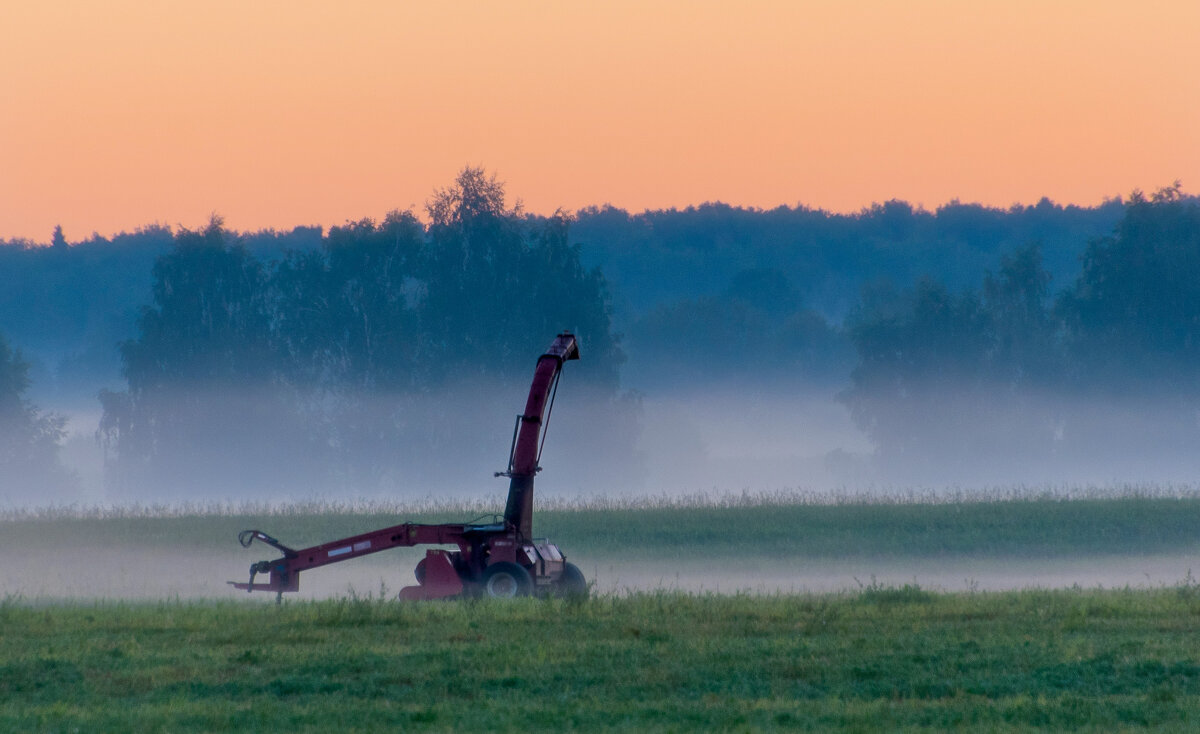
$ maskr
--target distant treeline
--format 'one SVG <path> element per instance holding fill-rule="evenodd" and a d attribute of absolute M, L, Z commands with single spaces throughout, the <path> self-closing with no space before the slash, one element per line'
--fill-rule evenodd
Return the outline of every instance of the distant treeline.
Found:
<path fill-rule="evenodd" d="M 1123 214 L 1126 202 L 1114 198 L 1096 207 L 1060 206 L 1044 198 L 1035 205 L 999 209 L 952 201 L 932 212 L 895 199 L 852 214 L 836 214 L 800 206 L 767 210 L 739 208 L 719 203 L 634 214 L 611 207 L 581 209 L 572 228 L 573 238 L 581 244 L 584 263 L 601 268 L 614 287 L 618 306 L 638 315 L 685 299 L 716 295 L 730 285 L 733 275 L 743 271 L 775 270 L 782 274 L 811 307 L 837 322 L 856 306 L 861 285 L 883 279 L 904 287 L 928 275 L 954 289 L 977 284 L 985 269 L 995 268 L 1003 254 L 1035 241 L 1043 246 L 1046 267 L 1058 283 L 1066 284 L 1079 272 L 1079 257 L 1091 238 L 1109 234 Z"/>
<path fill-rule="evenodd" d="M 632 214 L 609 207 L 582 210 L 572 228 L 573 238 L 581 244 L 584 263 L 599 267 L 612 285 L 616 321 L 626 338 L 629 364 L 625 372 L 633 385 L 658 388 L 713 379 L 843 382 L 853 363 L 853 351 L 838 327 L 858 308 L 865 292 L 909 288 L 927 277 L 954 291 L 978 286 L 987 271 L 995 271 L 1006 254 L 1036 242 L 1053 291 L 1067 287 L 1079 273 L 1081 257 L 1090 240 L 1110 234 L 1124 213 L 1125 203 L 1114 199 L 1094 208 L 1062 207 L 1044 199 L 1035 205 L 996 209 L 954 202 L 931 212 L 894 199 L 846 216 L 797 206 L 755 211 L 713 203 L 693 208 Z"/>
<path fill-rule="evenodd" d="M 849 388 L 840 396 L 877 447 L 876 461 L 893 477 L 952 476 L 963 481 L 984 475 L 1039 476 L 1046 467 L 1096 467 L 1092 479 L 1131 468 L 1147 478 L 1178 467 L 1191 477 L 1200 466 L 1195 448 L 1200 442 L 1200 201 L 1184 196 L 1177 185 L 1148 196 L 1135 192 L 1111 235 L 1091 240 L 1081 256 L 1081 272 L 1055 296 L 1039 245 L 1031 244 L 1004 255 L 997 271 L 986 273 L 979 287 L 955 291 L 933 278 L 923 278 L 912 290 L 883 287 L 868 290 L 845 326 L 857 354 Z"/>
<path fill-rule="evenodd" d="M 563 328 L 579 333 L 586 357 L 574 373 L 612 412 L 595 420 L 633 445 L 623 387 L 687 389 L 724 381 L 740 386 L 835 391 L 874 442 L 880 467 L 946 466 L 944 452 L 974 462 L 1051 462 L 1120 436 L 1094 434 L 1100 422 L 1064 405 L 1062 396 L 1157 399 L 1171 408 L 1151 432 L 1172 450 L 1198 438 L 1200 339 L 1200 205 L 1177 186 L 1088 209 L 1040 204 L 1003 210 L 954 203 L 931 213 L 894 201 L 848 216 L 792 207 L 762 212 L 716 205 L 636 215 L 608 208 L 538 218 L 507 206 L 502 184 L 471 167 L 429 202 L 426 222 L 405 211 L 332 228 L 238 234 L 216 217 L 200 231 L 152 226 L 134 233 L 68 244 L 59 230 L 48 247 L 15 241 L 0 249 L 0 331 L 64 386 L 106 386 L 99 435 L 109 451 L 113 486 L 182 481 L 230 465 L 228 481 L 282 481 L 276 469 L 254 478 L 230 457 L 253 452 L 258 463 L 308 477 L 324 470 L 360 484 L 403 470 L 403 456 L 380 460 L 403 439 L 415 446 L 434 438 L 413 401 L 453 383 L 518 383 L 549 338 Z M 6 387 L 36 423 L 26 378 Z M 12 351 L 6 358 L 22 376 L 30 373 L 26 358 Z M 278 455 L 262 456 L 264 434 L 272 435 Z"/>
<path fill-rule="evenodd" d="M 108 239 L 97 234 L 69 245 L 60 227 L 55 230 L 49 245 L 23 240 L 0 241 L 0 329 L 33 360 L 39 382 L 52 382 L 57 392 L 81 392 L 94 397 L 97 383 L 110 382 L 120 374 L 119 343 L 136 336 L 138 314 L 150 302 L 154 263 L 176 245 L 175 231 L 163 224 L 151 224 L 132 233 L 120 233 Z M 286 250 L 320 249 L 324 236 L 320 228 L 298 227 L 286 234 L 270 231 L 236 235 L 238 245 L 264 261 L 280 258 Z"/>
<path fill-rule="evenodd" d="M 615 331 L 623 335 L 629 362 L 625 370 L 626 384 L 644 388 L 683 369 L 690 379 L 739 373 L 746 350 L 766 342 L 774 349 L 773 369 L 842 380 L 851 364 L 847 343 L 837 340 L 836 328 L 858 306 L 863 288 L 887 284 L 903 290 L 926 276 L 954 290 L 978 285 L 986 271 L 998 268 L 1002 255 L 1038 242 L 1053 292 L 1067 287 L 1079 273 L 1081 255 L 1091 239 L 1111 234 L 1126 205 L 1117 199 L 1093 208 L 1065 207 L 1043 200 L 1034 206 L 997 209 L 953 202 L 931 212 L 894 200 L 847 216 L 797 206 L 758 211 L 713 203 L 694 208 L 633 214 L 611 207 L 583 209 L 569 221 L 571 243 L 579 246 L 582 267 L 601 271 L 611 293 Z M 49 247 L 26 241 L 0 242 L 0 329 L 41 363 L 38 379 L 90 388 L 99 377 L 116 378 L 119 362 L 115 344 L 135 336 L 137 314 L 151 300 L 153 262 L 174 247 L 174 232 L 161 224 L 107 238 L 97 235 L 69 245 L 59 230 Z M 228 233 L 251 255 L 265 264 L 285 258 L 287 252 L 318 251 L 339 231 L 365 224 L 359 221 L 327 231 L 305 226 L 285 232 Z M 517 214 L 529 227 L 557 219 Z"/>

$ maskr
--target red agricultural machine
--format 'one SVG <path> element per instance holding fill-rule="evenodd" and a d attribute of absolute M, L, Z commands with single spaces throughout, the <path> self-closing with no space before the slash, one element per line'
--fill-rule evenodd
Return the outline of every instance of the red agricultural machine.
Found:
<path fill-rule="evenodd" d="M 524 412 L 517 417 L 507 471 L 495 474 L 511 479 L 504 519 L 488 524 L 402 524 L 297 550 L 288 547 L 259 530 L 242 530 L 237 539 L 246 548 L 256 540 L 276 548 L 284 557 L 251 564 L 249 583 L 228 582 L 239 590 L 276 592 L 278 602 L 284 593 L 299 591 L 299 572 L 394 548 L 421 545 L 453 545 L 457 550 L 429 549 L 414 571 L 418 585 L 403 588 L 398 596 L 403 600 L 434 599 L 465 595 L 505 598 L 536 594 L 584 595 L 588 591 L 583 574 L 555 545 L 532 536 L 533 491 L 544 434 L 564 362 L 580 358 L 576 339 L 571 333 L 561 333 L 538 360 Z M 258 574 L 269 574 L 266 584 L 254 581 Z"/>

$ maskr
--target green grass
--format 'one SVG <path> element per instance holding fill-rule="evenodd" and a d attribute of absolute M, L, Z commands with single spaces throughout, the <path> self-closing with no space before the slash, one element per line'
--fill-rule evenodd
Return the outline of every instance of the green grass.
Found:
<path fill-rule="evenodd" d="M 509 603 L 462 602 L 405 604 L 362 598 L 284 604 L 194 603 L 34 605 L 11 598 L 0 605 L 0 731 L 174 732 L 243 731 L 271 732 L 466 731 L 943 731 L 956 728 L 991 731 L 1196 730 L 1200 722 L 1200 591 L 1190 584 L 1175 589 L 1095 591 L 1064 590 L 942 595 L 916 588 L 871 586 L 858 593 L 810 596 L 715 596 L 655 593 L 574 602 L 530 599 Z"/>
<path fill-rule="evenodd" d="M 761 505 L 706 508 L 545 512 L 539 515 L 539 530 L 560 539 L 570 539 L 570 546 L 578 552 L 618 553 L 647 548 L 688 558 L 699 551 L 721 558 L 754 555 L 812 558 L 988 556 L 1045 557 L 1118 553 L 1152 553 L 1200 547 L 1200 499 L 1148 498 L 1120 498 L 1099 500 L 1072 500 L 1044 499 L 915 504 Z"/>
<path fill-rule="evenodd" d="M 699 553 L 721 559 L 762 558 L 832 559 L 891 557 L 922 558 L 953 557 L 1047 558 L 1107 554 L 1142 555 L 1194 551 L 1200 547 L 1200 496 L 1163 493 L 1067 499 L 1037 494 L 1017 498 L 939 500 L 919 497 L 895 501 L 804 502 L 795 497 L 748 497 L 741 501 L 670 501 L 550 503 L 536 514 L 535 531 L 558 542 L 574 557 L 632 558 L 651 553 L 658 558 L 695 558 Z M 168 546 L 197 550 L 234 550 L 238 530 L 259 528 L 293 547 L 302 547 L 403 522 L 460 522 L 501 509 L 478 503 L 458 505 L 307 505 L 276 507 L 140 508 L 99 511 L 67 509 L 12 513 L 0 522 L 0 549 L 121 544 L 149 548 Z"/>
<path fill-rule="evenodd" d="M 12 596 L 0 602 L 0 731 L 503 731 L 941 731 L 958 728 L 989 731 L 1198 730 L 1200 720 L 1200 588 L 1189 577 L 1177 588 L 940 594 L 912 585 L 869 584 L 850 594 L 713 596 L 663 592 L 608 595 L 582 603 L 552 600 L 404 604 L 382 600 L 394 593 L 272 605 L 267 597 L 216 602 L 49 602 Z M 537 515 L 537 532 L 553 537 L 575 558 L 839 559 L 844 558 L 1039 558 L 1187 553 L 1200 549 L 1200 496 L 1165 491 L 1068 498 L 1038 494 L 975 499 L 931 497 L 813 501 L 793 496 L 546 502 Z M 34 564 L 52 548 L 60 560 L 96 548 L 123 548 L 150 559 L 163 548 L 267 556 L 236 547 L 236 531 L 256 526 L 297 547 L 402 522 L 463 521 L 494 508 L 481 503 L 419 505 L 343 505 L 17 510 L 0 519 L 0 554 Z"/>

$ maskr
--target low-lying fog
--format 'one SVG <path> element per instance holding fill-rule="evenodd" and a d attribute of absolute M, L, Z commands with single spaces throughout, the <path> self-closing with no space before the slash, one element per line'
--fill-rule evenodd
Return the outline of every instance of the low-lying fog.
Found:
<path fill-rule="evenodd" d="M 827 395 L 791 397 L 777 395 L 739 396 L 731 390 L 602 401 L 571 395 L 569 381 L 564 379 L 545 437 L 538 487 L 560 496 L 643 496 L 807 489 L 823 493 L 842 487 L 864 488 L 857 483 L 869 459 L 871 444 L 852 422 L 846 408 Z M 520 388 L 499 388 L 489 394 L 445 394 L 403 399 L 407 426 L 400 432 L 410 440 L 359 451 L 352 461 L 375 465 L 377 473 L 367 484 L 339 475 L 331 478 L 306 476 L 289 461 L 274 467 L 270 460 L 285 454 L 274 431 L 261 431 L 253 443 L 222 446 L 224 428 L 187 447 L 172 470 L 125 487 L 105 477 L 105 463 L 116 451 L 102 449 L 96 440 L 99 412 L 71 411 L 61 458 L 79 477 L 79 491 L 52 497 L 34 487 L 5 486 L 0 492 L 0 506 L 63 504 L 188 503 L 266 501 L 283 503 L 317 499 L 413 499 L 476 497 L 494 492 L 501 503 L 508 484 L 492 475 L 506 468 L 516 416 L 526 397 Z M 229 478 L 275 474 L 280 480 L 273 486 L 235 487 Z"/>
<path fill-rule="evenodd" d="M 564 377 L 545 440 L 538 489 L 560 497 L 627 497 L 708 494 L 798 492 L 824 497 L 951 492 L 958 496 L 1050 487 L 1194 484 L 1200 472 L 1200 414 L 1175 404 L 1156 405 L 1047 397 L 1035 406 L 1004 407 L 1002 396 L 977 414 L 978 402 L 959 409 L 953 426 L 932 425 L 922 413 L 895 420 L 891 445 L 876 447 L 830 390 L 807 393 L 762 390 L 748 394 L 733 386 L 646 395 L 612 401 L 592 399 L 573 389 Z M 80 477 L 77 491 L 56 494 L 8 480 L 0 486 L 0 508 L 72 504 L 182 504 L 372 499 L 413 500 L 474 498 L 494 494 L 501 505 L 508 484 L 492 475 L 506 468 L 516 415 L 526 398 L 521 385 L 402 398 L 403 425 L 388 431 L 372 429 L 392 419 L 370 414 L 370 403 L 350 422 L 363 438 L 347 439 L 323 458 L 289 442 L 296 434 L 295 425 L 217 426 L 177 444 L 153 473 L 105 477 L 105 461 L 115 457 L 96 443 L 97 412 L 72 411 L 61 458 Z"/>
<path fill-rule="evenodd" d="M 790 492 L 826 499 L 902 494 L 998 497 L 1009 491 L 1034 495 L 1040 488 L 1103 487 L 1119 495 L 1125 486 L 1193 486 L 1200 473 L 1200 452 L 1194 451 L 1198 418 L 1180 407 L 1047 399 L 1037 408 L 1041 419 L 1004 425 L 1002 406 L 977 416 L 960 416 L 960 426 L 983 421 L 996 443 L 975 456 L 951 435 L 929 431 L 914 415 L 908 445 L 923 448 L 921 456 L 881 453 L 830 391 L 800 394 L 766 390 L 748 394 L 732 386 L 599 402 L 573 390 L 568 375 L 560 389 L 546 439 L 537 486 L 542 497 L 624 498 Z M 59 497 L 9 481 L 0 487 L 0 509 L 70 505 L 273 503 L 378 499 L 393 502 L 493 498 L 479 512 L 498 511 L 503 505 L 508 483 L 492 475 L 506 467 L 516 414 L 525 401 L 523 385 L 404 398 L 404 441 L 380 444 L 370 451 L 342 452 L 375 467 L 364 484 L 348 480 L 349 474 L 316 474 L 298 457 L 296 463 L 275 463 L 288 447 L 276 445 L 289 431 L 264 431 L 254 440 L 225 448 L 220 430 L 184 464 L 158 472 L 158 483 L 122 487 L 104 479 L 106 455 L 95 440 L 98 413 L 72 412 L 62 456 L 80 479 L 77 492 Z M 852 590 L 874 582 L 952 591 L 1072 586 L 1158 586 L 1179 584 L 1200 566 L 1200 555 L 1152 556 L 1039 560 L 859 560 L 788 563 L 710 559 L 688 563 L 596 558 L 576 558 L 599 592 L 666 588 L 692 591 L 813 592 Z M 127 543 L 104 547 L 3 548 L 6 561 L 0 565 L 0 593 L 28 598 L 71 597 L 143 598 L 234 597 L 225 581 L 244 579 L 249 562 L 270 556 L 266 549 L 242 550 L 230 537 L 228 552 L 149 551 Z M 303 574 L 301 598 L 373 593 L 409 584 L 420 550 L 405 550 Z M 239 477 L 270 477 L 272 486 L 238 486 Z"/>
<path fill-rule="evenodd" d="M 915 583 L 925 590 L 952 592 L 1079 587 L 1088 588 L 1158 588 L 1190 583 L 1200 565 L 1200 553 L 1171 556 L 1072 558 L 1049 561 L 956 559 L 931 561 L 906 559 L 803 562 L 762 559 L 723 562 L 704 559 L 688 562 L 574 557 L 597 593 L 667 590 L 721 593 L 813 593 L 854 591 L 873 584 L 896 587 Z M 0 566 L 0 588 L 4 596 L 31 601 L 61 599 L 245 599 L 274 601 L 274 594 L 238 592 L 225 582 L 247 580 L 249 563 L 275 555 L 262 547 L 244 551 L 231 537 L 229 552 L 168 551 L 126 545 L 84 548 L 37 548 L 27 552 L 5 547 L 5 563 Z M 412 571 L 423 552 L 417 549 L 398 549 L 327 568 L 313 569 L 302 573 L 299 593 L 284 595 L 289 599 L 342 598 L 351 594 L 394 597 L 402 586 L 414 584 Z"/>

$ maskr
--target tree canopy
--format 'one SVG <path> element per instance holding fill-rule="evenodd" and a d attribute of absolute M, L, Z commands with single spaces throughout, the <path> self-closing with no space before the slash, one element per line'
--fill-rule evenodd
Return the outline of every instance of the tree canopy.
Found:
<path fill-rule="evenodd" d="M 1003 256 L 998 272 L 985 274 L 981 288 L 953 292 L 937 280 L 924 279 L 911 291 L 873 299 L 869 293 L 847 327 L 859 359 L 842 399 L 876 445 L 880 462 L 900 476 L 902 469 L 939 469 L 945 475 L 978 476 L 983 465 L 1088 462 L 1104 468 L 1113 457 L 1188 455 L 1176 450 L 1200 439 L 1200 352 L 1200 202 L 1182 196 L 1177 185 L 1148 196 L 1135 193 L 1112 235 L 1093 239 L 1084 250 L 1079 276 L 1054 299 L 1038 245 L 1030 245 Z"/>
<path fill-rule="evenodd" d="M 505 205 L 503 185 L 479 169 L 468 168 L 430 200 L 428 226 L 408 212 L 392 212 L 380 224 L 367 219 L 331 229 L 318 250 L 287 250 L 279 260 L 261 261 L 216 216 L 203 231 L 181 230 L 153 268 L 152 303 L 141 312 L 137 336 L 121 345 L 127 390 L 103 393 L 102 434 L 114 457 L 113 475 L 126 485 L 182 486 L 215 480 L 269 490 L 326 472 L 335 480 L 372 483 L 403 467 L 401 445 L 426 440 L 405 432 L 427 430 L 438 421 L 409 421 L 410 395 L 441 388 L 448 382 L 504 382 L 522 376 L 555 332 L 573 330 L 588 352 L 578 377 L 597 394 L 615 399 L 621 350 L 612 329 L 605 280 L 597 270 L 586 270 L 569 238 L 570 217 L 531 218 Z M 266 464 L 276 467 L 257 472 L 247 468 Z"/>

